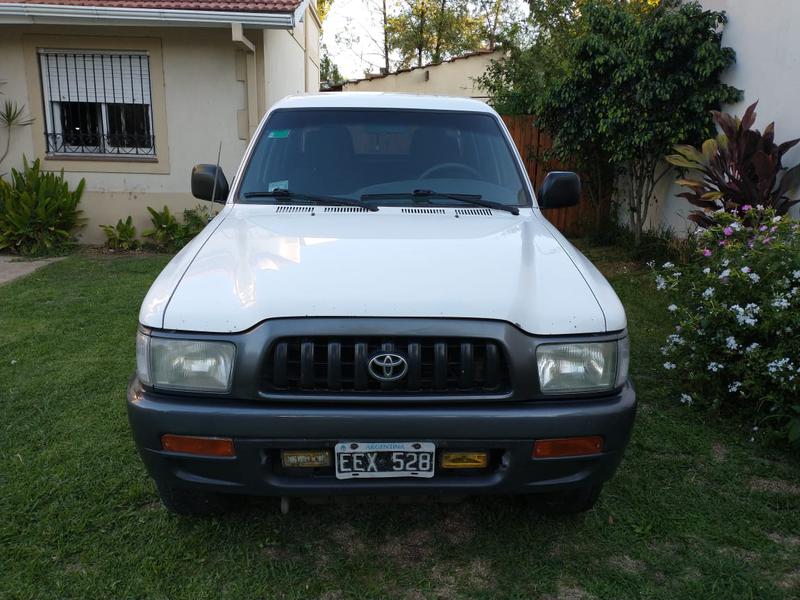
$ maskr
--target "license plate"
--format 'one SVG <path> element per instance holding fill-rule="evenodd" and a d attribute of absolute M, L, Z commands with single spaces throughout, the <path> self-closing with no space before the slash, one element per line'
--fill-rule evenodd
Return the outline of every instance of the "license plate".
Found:
<path fill-rule="evenodd" d="M 435 443 L 425 442 L 339 442 L 335 447 L 335 459 L 336 475 L 337 479 L 368 478 L 418 477 L 427 478 L 434 477 Z"/>

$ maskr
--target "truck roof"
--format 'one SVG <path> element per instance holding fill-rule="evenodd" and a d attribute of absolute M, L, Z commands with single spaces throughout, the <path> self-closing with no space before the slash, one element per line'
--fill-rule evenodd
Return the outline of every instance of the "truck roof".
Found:
<path fill-rule="evenodd" d="M 287 108 L 373 108 L 466 111 L 488 113 L 494 113 L 493 109 L 482 101 L 460 97 L 374 92 L 325 92 L 321 93 L 288 96 L 275 104 L 272 109 Z"/>

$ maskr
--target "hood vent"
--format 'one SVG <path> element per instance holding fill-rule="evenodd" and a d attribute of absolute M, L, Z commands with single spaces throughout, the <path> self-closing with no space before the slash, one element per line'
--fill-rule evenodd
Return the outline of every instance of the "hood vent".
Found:
<path fill-rule="evenodd" d="M 460 215 L 471 216 L 492 216 L 493 214 L 491 210 L 487 208 L 470 208 L 466 209 L 455 209 L 455 213 L 458 217 Z"/>
<path fill-rule="evenodd" d="M 313 213 L 315 207 L 309 206 L 277 206 L 275 213 Z"/>
<path fill-rule="evenodd" d="M 441 215 L 446 214 L 446 210 L 439 208 L 402 208 L 401 211 L 402 214 L 436 214 Z"/>
<path fill-rule="evenodd" d="M 324 208 L 323 213 L 355 213 L 370 212 L 367 208 L 351 206 L 330 206 Z"/>

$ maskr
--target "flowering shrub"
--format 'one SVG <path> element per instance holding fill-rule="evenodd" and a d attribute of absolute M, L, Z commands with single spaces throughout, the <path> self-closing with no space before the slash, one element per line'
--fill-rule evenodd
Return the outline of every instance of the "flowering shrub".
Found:
<path fill-rule="evenodd" d="M 699 234 L 697 256 L 687 264 L 676 268 L 671 262 L 654 269 L 657 288 L 669 295 L 669 312 L 677 325 L 662 349 L 665 370 L 679 381 L 682 403 L 705 405 L 725 413 L 739 415 L 752 421 L 754 431 L 769 429 L 794 445 L 800 445 L 800 223 L 787 217 L 776 216 L 774 210 L 745 205 L 735 212 L 719 211 L 713 216 L 717 224 Z"/>

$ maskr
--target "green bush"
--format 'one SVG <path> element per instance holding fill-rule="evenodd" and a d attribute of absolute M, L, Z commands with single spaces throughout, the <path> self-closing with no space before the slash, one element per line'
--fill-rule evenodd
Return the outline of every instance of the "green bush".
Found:
<path fill-rule="evenodd" d="M 211 218 L 210 209 L 204 205 L 199 205 L 194 208 L 184 210 L 183 217 L 183 233 L 186 244 L 202 231 L 209 222 Z"/>
<path fill-rule="evenodd" d="M 192 209 L 185 210 L 183 214 L 183 222 L 179 221 L 166 205 L 161 211 L 157 211 L 151 207 L 146 207 L 151 215 L 151 220 L 153 228 L 143 232 L 143 236 L 149 239 L 152 247 L 160 252 L 174 252 L 181 249 L 199 233 L 209 222 L 211 215 L 209 210 L 201 205 Z"/>
<path fill-rule="evenodd" d="M 669 310 L 675 320 L 675 333 L 669 336 L 662 351 L 665 357 L 664 367 L 681 388 L 681 403 L 707 406 L 724 415 L 738 416 L 750 422 L 754 431 L 768 431 L 795 446 L 800 445 L 800 223 L 760 206 L 743 205 L 738 212 L 719 211 L 713 215 L 717 224 L 698 235 L 699 246 L 694 260 L 678 267 L 668 262 L 656 270 L 656 286 L 670 297 Z"/>
<path fill-rule="evenodd" d="M 10 182 L 0 179 L 0 250 L 7 249 L 16 254 L 32 256 L 62 253 L 74 244 L 76 232 L 85 222 L 78 207 L 85 185 L 83 178 L 72 192 L 62 173 L 42 172 L 39 159 L 30 164 L 24 157 L 22 171 L 12 169 Z"/>
<path fill-rule="evenodd" d="M 137 231 L 132 221 L 132 217 L 128 216 L 125 221 L 119 220 L 115 226 L 109 225 L 99 225 L 107 236 L 106 246 L 110 249 L 128 251 L 139 249 L 140 243 L 137 239 Z"/>

